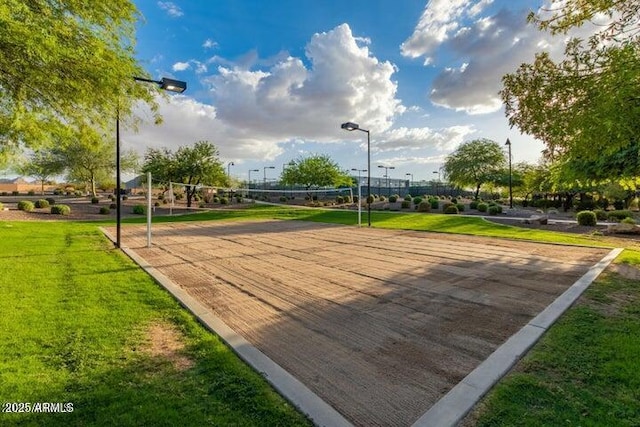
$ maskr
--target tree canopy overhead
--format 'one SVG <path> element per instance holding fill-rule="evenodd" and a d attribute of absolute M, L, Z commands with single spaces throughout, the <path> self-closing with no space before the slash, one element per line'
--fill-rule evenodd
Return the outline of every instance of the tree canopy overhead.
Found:
<path fill-rule="evenodd" d="M 52 138 L 76 132 L 83 126 L 100 131 L 113 127 L 117 109 L 122 117 L 126 117 L 137 98 L 153 104 L 153 85 L 135 84 L 133 76 L 147 77 L 147 73 L 138 64 L 134 57 L 134 27 L 139 14 L 131 0 L 96 1 L 74 0 L 57 1 L 53 0 L 0 0 L 0 118 L 0 163 L 23 145 L 34 148 L 51 144 Z"/>
<path fill-rule="evenodd" d="M 588 21 L 600 23 L 601 27 L 587 42 L 577 39 L 570 40 L 565 49 L 565 58 L 557 63 L 545 52 L 537 53 L 534 63 L 521 65 L 517 71 L 503 77 L 504 88 L 501 93 L 509 123 L 524 132 L 539 138 L 546 146 L 545 157 L 566 170 L 557 169 L 558 175 L 581 181 L 608 180 L 625 180 L 632 183 L 638 175 L 638 155 L 640 151 L 640 48 L 640 0 L 615 1 L 552 0 L 550 9 L 538 15 L 530 15 L 530 19 L 542 29 L 557 33 L 563 33 Z"/>
<path fill-rule="evenodd" d="M 463 143 L 451 154 L 446 159 L 444 165 L 444 172 L 450 182 L 461 187 L 471 186 L 475 188 L 475 198 L 477 199 L 481 187 L 483 183 L 499 181 L 502 172 L 506 165 L 505 155 L 501 147 L 497 142 L 486 139 L 478 139 Z"/>

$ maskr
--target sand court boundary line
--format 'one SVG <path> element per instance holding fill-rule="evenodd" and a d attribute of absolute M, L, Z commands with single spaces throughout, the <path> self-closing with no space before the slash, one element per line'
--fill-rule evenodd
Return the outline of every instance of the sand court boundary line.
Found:
<path fill-rule="evenodd" d="M 179 303 L 193 314 L 203 325 L 216 334 L 244 361 L 263 376 L 276 390 L 297 408 L 311 419 L 315 425 L 330 427 L 348 427 L 353 425 L 342 416 L 342 415 L 308 388 L 296 378 L 281 367 L 234 331 L 206 307 L 167 277 L 148 263 L 134 251 L 125 246 L 121 246 L 121 250 L 157 282 L 176 298 Z M 115 237 L 101 226 L 101 230 L 110 240 L 115 242 Z"/>
<path fill-rule="evenodd" d="M 421 417 L 411 427 L 425 427 L 436 426 L 441 427 L 456 426 L 502 377 L 506 375 L 525 354 L 533 347 L 544 334 L 577 300 L 590 285 L 623 250 L 622 248 L 615 248 L 594 266 L 545 309 L 520 330 L 512 336 L 434 405 Z"/>
<path fill-rule="evenodd" d="M 221 221 L 158 225 L 154 250 L 144 248 L 142 226 L 128 227 L 122 250 L 250 365 L 264 376 L 285 398 L 319 425 L 455 425 L 496 382 L 529 350 L 551 325 L 569 307 L 621 250 L 563 245 L 485 237 L 374 228 L 370 229 L 302 221 L 251 220 L 228 223 Z M 113 240 L 111 227 L 102 227 L 103 233 Z"/>

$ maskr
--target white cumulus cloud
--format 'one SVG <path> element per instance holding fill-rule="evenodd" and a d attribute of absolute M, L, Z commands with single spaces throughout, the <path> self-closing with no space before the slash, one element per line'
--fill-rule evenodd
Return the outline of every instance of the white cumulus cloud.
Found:
<path fill-rule="evenodd" d="M 177 18 L 184 15 L 184 14 L 180 7 L 173 3 L 174 2 L 164 1 L 158 1 L 157 3 L 158 7 L 166 12 L 169 16 L 173 18 Z"/>
<path fill-rule="evenodd" d="M 306 47 L 306 58 L 311 65 L 306 67 L 301 59 L 289 56 L 265 70 L 249 70 L 243 67 L 220 66 L 218 74 L 208 79 L 219 119 L 257 134 L 284 139 L 299 137 L 321 141 L 331 141 L 344 136 L 338 128 L 342 121 L 355 121 L 376 131 L 383 131 L 392 126 L 394 116 L 404 111 L 401 101 L 396 98 L 397 83 L 391 79 L 396 70 L 394 65 L 386 61 L 380 61 L 370 54 L 368 47 L 359 44 L 347 24 L 342 24 L 331 31 L 315 34 Z"/>
<path fill-rule="evenodd" d="M 442 69 L 433 81 L 429 97 L 435 105 L 470 114 L 480 114 L 496 112 L 503 106 L 498 92 L 502 89 L 501 76 L 516 70 L 521 63 L 532 61 L 536 53 L 543 49 L 547 51 L 555 58 L 560 58 L 564 50 L 567 36 L 554 37 L 526 23 L 527 10 L 516 8 L 504 8 L 492 12 L 486 9 L 492 0 L 433 0 L 428 3 L 415 31 L 401 46 L 402 54 L 410 58 L 425 57 L 425 63 L 435 64 L 439 54 L 446 56 L 448 63 L 455 64 Z M 587 26 L 578 30 L 575 35 L 586 37 L 593 33 L 595 27 Z"/>

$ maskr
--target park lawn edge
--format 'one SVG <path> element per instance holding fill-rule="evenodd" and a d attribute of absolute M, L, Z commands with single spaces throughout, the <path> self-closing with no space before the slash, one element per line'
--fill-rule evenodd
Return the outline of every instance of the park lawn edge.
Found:
<path fill-rule="evenodd" d="M 206 329 L 165 290 L 126 256 L 114 248 L 94 224 L 25 221 L 21 222 L 0 222 L 3 238 L 0 242 L 0 288 L 3 293 L 0 309 L 0 402 L 49 402 L 72 403 L 73 413 L 0 413 L 0 425 L 139 425 L 142 419 L 149 425 L 253 425 L 264 423 L 271 425 L 310 425 L 309 421 L 271 387 L 263 377 L 239 359 L 217 336 Z M 155 339 L 150 331 L 160 328 L 161 336 L 169 334 L 177 347 L 173 352 L 156 354 L 151 350 Z"/>

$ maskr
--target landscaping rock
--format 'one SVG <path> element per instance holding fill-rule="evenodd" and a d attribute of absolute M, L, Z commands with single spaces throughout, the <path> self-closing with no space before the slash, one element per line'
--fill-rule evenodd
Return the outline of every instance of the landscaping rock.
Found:
<path fill-rule="evenodd" d="M 544 215 L 533 215 L 529 218 L 524 220 L 523 223 L 526 224 L 530 224 L 547 225 L 548 223 L 548 216 Z"/>
<path fill-rule="evenodd" d="M 640 234 L 640 226 L 635 224 L 619 223 L 609 224 L 605 232 L 608 234 Z"/>

